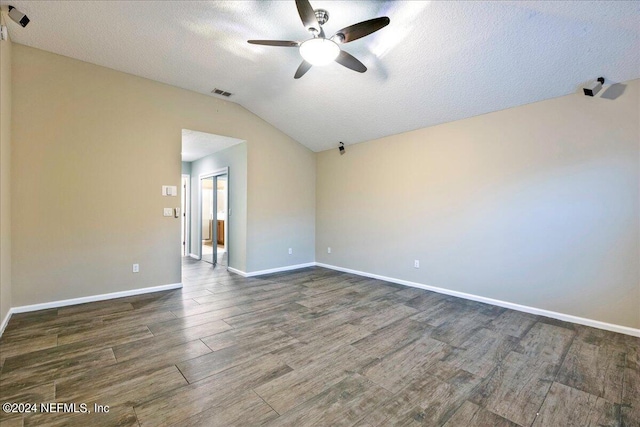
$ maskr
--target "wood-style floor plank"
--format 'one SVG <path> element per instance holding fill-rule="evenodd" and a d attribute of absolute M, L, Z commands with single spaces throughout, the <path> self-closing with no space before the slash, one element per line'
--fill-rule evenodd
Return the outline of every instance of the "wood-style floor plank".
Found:
<path fill-rule="evenodd" d="M 236 393 L 232 393 L 230 397 L 226 398 L 223 405 L 216 405 L 202 412 L 193 415 L 183 421 L 182 425 L 193 427 L 216 427 L 239 426 L 259 426 L 264 424 L 279 417 L 279 414 L 275 411 L 250 389 Z"/>
<path fill-rule="evenodd" d="M 383 405 L 379 406 L 361 421 L 362 425 L 378 426 L 382 427 L 390 425 L 409 425 L 415 421 L 423 425 L 441 425 L 448 420 L 451 416 L 472 393 L 475 388 L 479 386 L 481 379 L 461 370 L 460 370 L 446 380 L 428 374 L 424 374 L 408 381 L 406 387 Z"/>
<path fill-rule="evenodd" d="M 267 354 L 196 382 L 187 386 L 172 390 L 160 398 L 155 399 L 136 407 L 136 412 L 141 425 L 148 426 L 179 425 L 187 418 L 216 406 L 224 406 L 227 398 L 232 390 L 243 390 L 254 389 L 293 370 L 273 355 Z"/>
<path fill-rule="evenodd" d="M 19 388 L 11 387 L 0 387 L 0 400 L 3 402 L 24 403 L 41 402 L 49 402 L 55 399 L 55 382 L 51 382 L 29 387 L 23 387 Z M 0 414 L 1 418 L 4 414 Z"/>
<path fill-rule="evenodd" d="M 58 338 L 57 334 L 53 334 L 34 338 L 33 339 L 17 340 L 5 343 L 0 342 L 0 358 L 3 362 L 0 365 L 3 366 L 6 358 L 17 356 L 28 353 L 57 346 L 58 342 Z"/>
<path fill-rule="evenodd" d="M 163 369 L 172 368 L 169 373 L 179 373 L 175 365 L 178 362 L 195 358 L 212 352 L 201 340 L 197 340 L 167 348 L 165 351 L 137 359 L 133 359 L 117 364 L 93 369 L 89 372 L 73 376 L 57 381 L 56 386 L 56 397 L 65 401 L 80 401 L 90 399 L 92 396 L 117 393 L 121 388 L 121 384 L 126 383 L 129 390 L 133 385 L 145 387 L 151 378 Z M 187 382 L 180 373 L 171 378 L 181 384 Z"/>
<path fill-rule="evenodd" d="M 574 331 L 564 328 L 543 323 L 536 323 L 527 333 L 521 341 L 520 345 L 522 349 L 521 353 L 535 358 L 539 360 L 546 360 L 553 364 L 559 364 L 565 355 L 575 335 Z"/>
<path fill-rule="evenodd" d="M 554 382 L 533 425 L 534 427 L 551 426 L 582 427 L 611 426 L 611 427 L 620 425 L 614 404 L 606 400 L 582 391 Z"/>
<path fill-rule="evenodd" d="M 23 418 L 20 416 L 12 416 L 14 417 L 4 419 L 0 418 L 0 427 L 23 427 Z"/>
<path fill-rule="evenodd" d="M 423 336 L 429 336 L 433 328 L 415 321 L 408 319 L 403 319 L 376 331 L 369 336 L 362 339 L 352 345 L 376 357 L 382 358 L 396 350 L 418 339 Z"/>
<path fill-rule="evenodd" d="M 526 313 L 519 312 L 511 310 L 507 310 L 495 319 L 489 324 L 488 328 L 499 333 L 506 334 L 515 337 L 520 338 L 535 324 L 538 319 L 538 316 Z"/>
<path fill-rule="evenodd" d="M 500 334 L 484 328 L 479 330 L 466 341 L 462 343 L 460 347 L 455 349 L 446 359 L 446 363 L 474 374 L 484 377 L 488 376 L 497 365 L 501 364 L 510 351 L 514 350 L 517 346 L 517 340 L 513 336 Z"/>
<path fill-rule="evenodd" d="M 390 426 L 640 426 L 640 339 L 382 281 L 315 267 L 247 279 L 199 261 L 183 259 L 183 288 L 13 316 L 0 340 L 0 400 L 18 402 L 71 402 L 110 405 L 108 414 L 57 413 L 17 414 L 0 413 L 0 427 L 11 426 L 329 426 L 385 427 Z"/>
<path fill-rule="evenodd" d="M 612 348 L 606 345 L 598 346 L 586 343 L 580 340 L 574 340 L 566 356 L 558 374 L 557 381 L 574 388 L 608 400 L 615 403 L 621 403 L 622 397 L 625 368 L 625 353 L 620 349 Z"/>
<path fill-rule="evenodd" d="M 183 362 L 181 362 L 176 365 L 189 383 L 192 383 L 263 355 L 277 350 L 293 343 L 295 339 L 280 331 L 274 331 L 276 332 L 266 333 L 252 341 L 232 346 Z M 204 341 L 206 345 L 206 338 Z"/>
<path fill-rule="evenodd" d="M 14 391 L 68 377 L 86 372 L 98 367 L 111 365 L 117 363 L 112 350 L 109 348 L 91 352 L 74 357 L 64 357 L 55 359 L 49 362 L 17 369 L 7 369 L 8 360 L 0 374 L 0 389 L 4 392 L 10 393 Z"/>
<path fill-rule="evenodd" d="M 97 413 L 93 412 L 89 414 L 75 413 L 66 413 L 62 412 L 56 413 L 40 413 L 26 416 L 24 422 L 24 426 L 53 427 L 83 426 L 100 427 L 135 427 L 139 425 L 136 416 L 134 407 L 118 406 L 109 407 L 109 412 L 105 412 Z"/>
<path fill-rule="evenodd" d="M 182 329 L 178 333 L 168 334 L 161 334 L 143 339 L 138 340 L 128 343 L 117 345 L 112 348 L 115 356 L 118 362 L 122 362 L 133 359 L 152 356 L 164 353 L 168 348 L 193 341 L 231 329 L 231 327 L 222 321 L 215 321 L 188 328 Z"/>
<path fill-rule="evenodd" d="M 470 427 L 483 427 L 487 426 L 498 427 L 516 427 L 518 425 L 485 409 L 468 401 L 466 401 L 454 415 L 449 420 L 444 426 L 449 427 L 465 426 Z"/>
<path fill-rule="evenodd" d="M 380 386 L 394 393 L 398 393 L 413 376 L 416 368 L 426 364 L 430 365 L 435 362 L 446 358 L 452 351 L 451 347 L 446 344 L 428 337 L 423 337 L 413 342 L 393 353 L 388 355 L 383 359 L 378 359 L 373 362 L 360 371 L 361 373 L 370 380 Z"/>
<path fill-rule="evenodd" d="M 345 345 L 327 353 L 323 353 L 323 357 L 311 361 L 305 365 L 299 367 L 275 380 L 254 389 L 257 394 L 262 398 L 275 410 L 281 414 L 286 412 L 302 403 L 328 388 L 341 381 L 353 372 L 364 366 L 373 359 L 369 356 L 364 354 L 353 347 Z M 276 356 L 281 358 L 290 366 L 287 357 L 283 357 L 282 352 L 275 352 Z"/>
<path fill-rule="evenodd" d="M 302 404 L 289 411 L 266 425 L 271 426 L 298 426 L 307 425 L 330 426 L 349 426 L 357 422 L 376 406 L 392 396 L 392 394 L 357 374 L 353 374 Z"/>
<path fill-rule="evenodd" d="M 530 426 L 545 398 L 555 375 L 557 369 L 547 361 L 535 359 L 515 352 L 510 352 L 501 364 L 495 368 L 487 382 L 477 394 L 470 400 L 496 414 L 522 426 Z"/>
<path fill-rule="evenodd" d="M 621 414 L 622 425 L 629 426 L 640 426 L 640 352 L 637 351 L 640 349 L 640 339 L 633 344 L 638 344 L 638 347 L 634 347 L 634 351 L 627 354 L 627 364 L 624 373 Z"/>

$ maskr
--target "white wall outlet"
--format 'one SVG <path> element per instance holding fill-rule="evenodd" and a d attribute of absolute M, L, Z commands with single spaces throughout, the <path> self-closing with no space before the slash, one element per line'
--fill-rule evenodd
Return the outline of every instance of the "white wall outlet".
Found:
<path fill-rule="evenodd" d="M 173 213 L 173 208 L 164 208 L 163 213 L 164 217 L 172 217 L 174 212 Z"/>
<path fill-rule="evenodd" d="M 420 264 L 419 260 L 414 260 L 414 268 L 420 268 Z"/>
<path fill-rule="evenodd" d="M 327 253 L 330 254 L 331 252 L 331 247 L 328 247 L 327 249 Z"/>
<path fill-rule="evenodd" d="M 133 273 L 138 273 L 139 271 L 139 264 L 133 264 L 133 268 L 132 269 Z"/>
<path fill-rule="evenodd" d="M 292 252 L 292 248 L 289 248 L 288 251 L 288 252 L 291 256 Z"/>

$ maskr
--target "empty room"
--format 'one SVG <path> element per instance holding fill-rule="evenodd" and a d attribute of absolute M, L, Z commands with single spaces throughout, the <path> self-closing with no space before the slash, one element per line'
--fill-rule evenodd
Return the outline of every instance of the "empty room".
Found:
<path fill-rule="evenodd" d="M 0 426 L 401 426 L 640 427 L 640 4 L 636 1 L 339 1 L 335 0 L 219 1 L 66 1 L 0 0 Z"/>

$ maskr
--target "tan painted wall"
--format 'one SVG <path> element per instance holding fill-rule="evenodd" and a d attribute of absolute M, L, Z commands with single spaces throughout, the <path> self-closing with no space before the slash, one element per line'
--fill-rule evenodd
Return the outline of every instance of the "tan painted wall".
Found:
<path fill-rule="evenodd" d="M 626 326 L 640 328 L 639 235 L 640 80 L 630 81 L 624 94 L 615 101 L 576 94 L 354 145 L 341 157 L 336 149 L 317 154 L 316 258 L 318 262 L 454 290 Z M 420 269 L 412 267 L 415 259 L 420 260 Z"/>
<path fill-rule="evenodd" d="M 11 106 L 12 102 L 11 83 L 12 45 L 11 40 L 0 41 L 0 236 L 0 323 L 5 319 L 11 306 L 12 300 L 11 249 L 11 146 Z M 4 17 L 0 17 L 0 22 L 4 23 Z"/>
<path fill-rule="evenodd" d="M 243 139 L 248 143 L 248 192 L 290 192 L 299 196 L 279 204 L 279 197 L 248 197 L 247 241 L 261 248 L 268 246 L 272 226 L 281 229 L 284 237 L 299 241 L 306 262 L 314 261 L 314 186 L 301 194 L 298 183 L 314 182 L 314 154 L 237 104 L 232 103 L 24 46 L 13 45 L 13 174 L 12 188 L 13 274 L 14 306 L 30 304 L 180 282 L 180 220 L 162 217 L 162 208 L 180 206 L 179 198 L 161 197 L 161 185 L 179 185 L 181 170 L 181 130 L 185 128 Z M 268 258 L 269 268 L 289 264 L 289 255 L 277 253 Z M 140 273 L 132 274 L 130 265 L 135 262 L 140 263 Z M 303 216 L 302 221 L 287 223 L 288 217 Z M 258 264 L 248 253 L 246 265 Z"/>
<path fill-rule="evenodd" d="M 310 233 L 315 237 L 316 196 L 315 163 L 316 154 L 299 144 L 288 149 L 285 147 L 286 141 L 275 139 L 276 128 L 266 128 L 264 137 L 274 141 L 270 144 L 254 144 L 249 146 L 248 157 L 248 223 L 250 224 L 247 245 L 247 271 L 250 272 L 315 261 L 315 240 L 307 237 Z M 292 248 L 293 254 L 288 256 L 288 248 Z M 251 232 L 252 227 L 261 232 L 257 233 Z"/>

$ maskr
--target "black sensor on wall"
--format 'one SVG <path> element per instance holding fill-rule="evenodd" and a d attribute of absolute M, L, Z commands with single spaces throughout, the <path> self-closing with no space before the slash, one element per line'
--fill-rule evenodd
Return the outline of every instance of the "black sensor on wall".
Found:
<path fill-rule="evenodd" d="M 598 93 L 602 88 L 602 84 L 603 85 L 605 81 L 604 77 L 600 77 L 595 81 L 593 82 L 586 87 L 583 88 L 584 93 L 586 96 L 590 96 L 592 97 Z"/>
<path fill-rule="evenodd" d="M 30 21 L 30 20 L 25 14 L 21 12 L 13 6 L 9 5 L 8 8 L 8 14 L 11 19 L 23 27 L 26 27 Z"/>
<path fill-rule="evenodd" d="M 345 153 L 345 149 L 344 144 L 343 142 L 338 143 L 340 144 L 339 149 L 341 155 Z"/>

